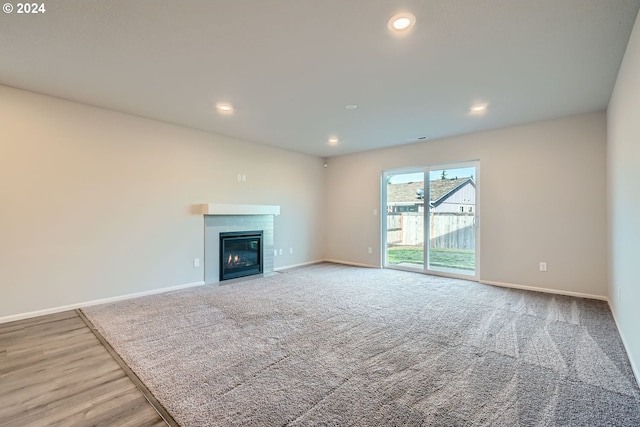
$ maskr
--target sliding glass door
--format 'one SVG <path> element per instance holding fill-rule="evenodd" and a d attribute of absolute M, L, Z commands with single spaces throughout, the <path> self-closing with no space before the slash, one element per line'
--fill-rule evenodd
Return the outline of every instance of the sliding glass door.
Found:
<path fill-rule="evenodd" d="M 386 266 L 396 266 L 413 269 L 423 269 L 425 257 L 425 209 L 424 198 L 425 190 L 424 171 L 390 173 L 385 176 L 386 196 L 386 209 L 381 210 L 386 213 Z"/>
<path fill-rule="evenodd" d="M 477 187 L 479 167 L 478 162 L 468 162 L 463 164 L 430 166 L 423 168 L 398 171 L 388 171 L 383 174 L 383 189 L 382 194 L 384 218 L 382 222 L 385 253 L 384 258 L 385 267 L 411 270 L 444 275 L 477 278 L 478 248 L 478 195 Z"/>

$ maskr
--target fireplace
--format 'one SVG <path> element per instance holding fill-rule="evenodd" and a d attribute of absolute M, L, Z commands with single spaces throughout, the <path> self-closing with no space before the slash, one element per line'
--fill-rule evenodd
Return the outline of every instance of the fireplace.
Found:
<path fill-rule="evenodd" d="M 220 281 L 263 273 L 263 231 L 242 231 L 240 232 L 221 232 L 219 237 L 220 241 Z"/>

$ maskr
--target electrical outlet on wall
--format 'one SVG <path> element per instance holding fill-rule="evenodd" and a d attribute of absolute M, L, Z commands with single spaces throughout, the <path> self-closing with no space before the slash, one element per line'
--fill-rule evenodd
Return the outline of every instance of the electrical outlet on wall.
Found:
<path fill-rule="evenodd" d="M 372 254 L 372 247 L 368 247 L 368 253 L 371 254 Z"/>
<path fill-rule="evenodd" d="M 545 262 L 540 262 L 539 265 L 539 270 L 542 272 L 546 272 L 547 270 L 547 263 Z"/>
<path fill-rule="evenodd" d="M 198 258 L 194 258 L 193 263 L 193 267 L 199 267 L 200 265 L 200 259 Z"/>

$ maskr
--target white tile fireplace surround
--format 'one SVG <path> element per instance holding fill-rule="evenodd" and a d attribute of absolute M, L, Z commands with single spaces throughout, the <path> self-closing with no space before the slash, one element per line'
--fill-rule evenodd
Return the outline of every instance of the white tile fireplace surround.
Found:
<path fill-rule="evenodd" d="M 266 205 L 203 204 L 202 209 L 205 224 L 204 271 L 204 278 L 206 284 L 218 283 L 220 271 L 219 260 L 219 236 L 221 232 L 229 232 L 263 230 L 263 274 L 271 274 L 274 270 L 274 259 L 273 255 L 274 241 L 274 217 L 280 214 L 280 206 Z"/>

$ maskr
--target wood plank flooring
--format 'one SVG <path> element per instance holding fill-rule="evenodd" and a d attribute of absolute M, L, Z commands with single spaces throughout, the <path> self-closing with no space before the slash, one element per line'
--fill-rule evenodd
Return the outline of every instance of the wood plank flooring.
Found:
<path fill-rule="evenodd" d="M 0 324 L 0 425 L 23 426 L 99 426 L 103 425 L 164 427 L 168 426 L 74 310 L 55 314 L 8 323 Z"/>

